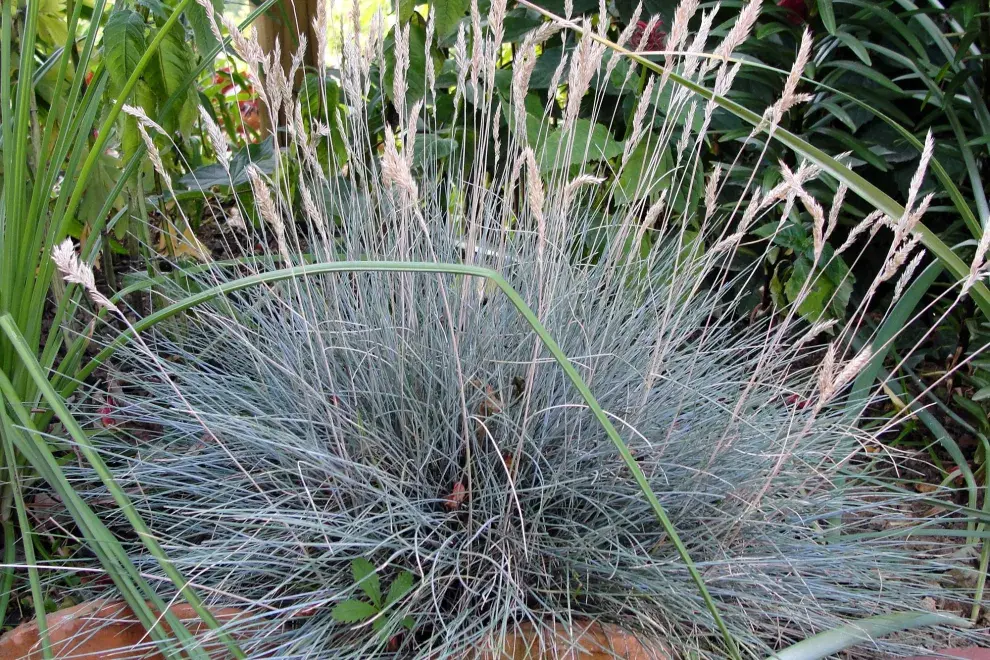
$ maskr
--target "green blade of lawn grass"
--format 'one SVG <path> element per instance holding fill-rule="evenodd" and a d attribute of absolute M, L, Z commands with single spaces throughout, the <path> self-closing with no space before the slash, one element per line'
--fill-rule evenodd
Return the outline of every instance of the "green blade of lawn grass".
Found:
<path fill-rule="evenodd" d="M 133 330 L 125 330 L 76 375 L 76 380 L 82 381 L 100 364 L 108 358 L 134 335 L 186 310 L 237 291 L 260 285 L 307 276 L 332 273 L 378 272 L 434 273 L 480 277 L 486 279 L 497 285 L 527 322 L 564 372 L 615 446 L 655 513 L 693 579 L 706 606 L 723 637 L 732 658 L 740 658 L 736 642 L 722 619 L 701 575 L 663 507 L 653 491 L 639 465 L 592 392 L 564 352 L 516 290 L 495 270 L 471 265 L 419 262 L 359 261 L 343 261 L 299 266 L 243 277 L 188 296 L 134 323 Z"/>

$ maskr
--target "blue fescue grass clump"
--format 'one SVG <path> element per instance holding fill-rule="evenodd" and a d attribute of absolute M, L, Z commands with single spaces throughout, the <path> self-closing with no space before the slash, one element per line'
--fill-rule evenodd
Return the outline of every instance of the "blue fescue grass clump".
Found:
<path fill-rule="evenodd" d="M 94 409 L 112 396 L 112 412 L 93 438 L 173 563 L 207 602 L 247 609 L 253 634 L 242 646 L 254 657 L 460 657 L 476 644 L 493 644 L 517 624 L 591 619 L 615 623 L 661 643 L 678 657 L 722 658 L 729 652 L 692 576 L 606 431 L 514 305 L 482 278 L 447 273 L 314 273 L 239 290 L 164 320 L 123 346 L 108 365 L 107 393 L 95 395 Z M 692 557 L 743 657 L 763 657 L 783 645 L 855 617 L 919 608 L 927 595 L 955 596 L 938 578 L 953 565 L 939 545 L 914 540 L 913 495 L 877 487 L 887 465 L 864 449 L 877 439 L 856 427 L 842 393 L 870 356 L 850 349 L 852 334 L 871 307 L 867 299 L 848 328 L 807 322 L 800 311 L 812 281 L 779 317 L 750 320 L 738 310 L 753 273 L 742 236 L 778 204 L 807 213 L 815 225 L 816 260 L 829 226 L 821 205 L 804 188 L 820 171 L 805 163 L 772 189 L 725 187 L 720 169 L 705 174 L 699 153 L 708 127 L 682 119 L 709 110 L 678 87 L 662 112 L 649 103 L 639 118 L 655 128 L 638 136 L 653 150 L 629 183 L 626 153 L 608 185 L 595 158 L 571 160 L 573 151 L 590 149 L 569 102 L 540 129 L 554 132 L 555 150 L 518 129 L 487 132 L 521 108 L 497 97 L 493 70 L 464 56 L 456 85 L 468 99 L 455 120 L 465 145 L 444 159 L 413 159 L 418 132 L 438 121 L 428 101 L 397 105 L 399 126 L 387 129 L 381 154 L 367 132 L 368 95 L 380 58 L 374 36 L 366 43 L 346 41 L 343 68 L 348 170 L 327 177 L 315 149 L 327 126 L 302 122 L 301 105 L 275 93 L 277 73 L 268 78 L 269 98 L 296 119 L 276 139 L 284 156 L 275 175 L 251 168 L 251 213 L 241 197 L 221 221 L 233 251 L 260 242 L 270 247 L 257 259 L 185 270 L 155 288 L 156 306 L 249 274 L 320 261 L 358 260 L 472 264 L 498 270 L 533 310 L 607 411 Z M 729 61 L 699 60 L 704 37 L 671 63 L 682 73 L 726 87 L 735 75 Z M 587 35 L 580 40 L 568 83 L 568 96 L 579 100 L 600 68 L 603 51 Z M 367 596 L 368 579 L 387 586 L 408 573 L 411 587 L 363 619 L 340 605 Z M 862 229 L 893 229 L 889 280 L 910 254 L 910 218 L 869 217 Z M 84 469 L 73 476 L 94 503 L 105 502 L 103 487 Z M 672 199 L 700 178 L 707 183 L 697 209 Z M 147 575 L 160 576 L 160 566 L 132 539 L 132 558 Z M 255 65 L 250 38 L 237 34 L 237 53 Z M 100 509 L 115 529 L 127 528 L 119 511 Z M 672 83 L 658 78 L 646 84 L 644 99 Z M 550 32 L 540 27 L 526 43 L 532 49 Z M 354 567 L 365 560 L 375 567 L 356 579 Z M 206 127 L 220 154 L 223 134 Z M 301 173 L 290 185 L 286 162 Z"/>

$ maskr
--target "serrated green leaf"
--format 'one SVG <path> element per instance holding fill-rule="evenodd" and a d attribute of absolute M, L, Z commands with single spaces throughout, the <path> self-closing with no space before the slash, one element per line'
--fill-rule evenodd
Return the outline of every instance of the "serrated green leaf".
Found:
<path fill-rule="evenodd" d="M 110 15 L 103 32 L 103 52 L 108 73 L 115 88 L 119 89 L 123 88 L 131 74 L 136 68 L 146 48 L 145 29 L 144 19 L 136 11 L 126 9 L 116 11 Z"/>
<path fill-rule="evenodd" d="M 331 617 L 336 621 L 340 623 L 356 623 L 365 621 L 375 615 L 379 611 L 371 604 L 364 601 L 354 599 L 350 599 L 337 604 L 331 612 Z"/>
<path fill-rule="evenodd" d="M 403 571 L 391 582 L 385 602 L 386 607 L 390 606 L 402 598 L 412 589 L 414 581 L 414 576 L 407 571 Z"/>
<path fill-rule="evenodd" d="M 191 73 L 193 64 L 193 54 L 190 46 L 184 39 L 184 30 L 174 29 L 169 31 L 161 43 L 151 65 L 145 73 L 147 80 L 158 96 L 159 104 L 164 104 L 166 100 L 174 94 L 181 91 L 185 82 Z M 180 117 L 188 104 L 196 102 L 191 95 L 187 94 L 182 104 L 174 104 L 165 115 L 160 118 L 162 126 L 169 131 L 178 130 L 180 123 Z"/>
<path fill-rule="evenodd" d="M 81 202 L 79 218 L 84 219 L 85 222 L 95 222 L 112 191 L 120 173 L 121 165 L 119 160 L 113 156 L 103 152 L 95 162 L 87 187 Z M 111 209 L 118 209 L 122 207 L 122 199 L 118 198 L 112 205 Z M 74 233 L 82 230 L 81 224 L 69 229 Z"/>
<path fill-rule="evenodd" d="M 534 148 L 541 172 L 545 172 L 580 164 L 614 158 L 623 152 L 623 145 L 614 139 L 606 126 L 583 119 L 576 120 L 572 129 L 566 133 L 559 129 L 547 131 L 542 119 L 527 113 L 526 131 L 529 142 Z M 507 104 L 503 104 L 503 114 L 514 131 L 515 121 L 515 114 Z"/>
<path fill-rule="evenodd" d="M 812 262 L 803 255 L 795 260 L 790 275 L 783 289 L 789 303 L 797 303 L 804 287 L 804 296 L 800 301 L 797 312 L 811 324 L 824 319 L 829 308 L 829 304 L 836 287 L 828 278 L 817 272 L 811 273 Z"/>
<path fill-rule="evenodd" d="M 422 135 L 417 135 L 414 147 L 414 155 L 413 162 L 415 166 L 423 168 L 447 157 L 454 152 L 458 145 L 457 141 L 452 138 L 441 137 L 432 133 Z"/>
<path fill-rule="evenodd" d="M 278 154 L 274 146 L 274 141 L 272 137 L 268 137 L 263 142 L 249 145 L 235 152 L 231 161 L 229 174 L 220 164 L 212 164 L 198 168 L 182 176 L 177 182 L 184 187 L 195 190 L 208 190 L 214 187 L 228 189 L 232 186 L 236 188 L 246 185 L 249 181 L 247 170 L 248 166 L 253 165 L 266 174 L 273 174 L 278 161 Z"/>
<path fill-rule="evenodd" d="M 357 558 L 352 561 L 351 565 L 354 581 L 368 596 L 377 608 L 381 608 L 381 601 L 382 597 L 379 577 L 373 564 L 365 558 Z"/>
<path fill-rule="evenodd" d="M 217 40 L 212 31 L 206 9 L 197 2 L 193 2 L 189 6 L 186 13 L 191 28 L 193 32 L 196 48 L 201 55 L 205 56 L 213 50 L 218 44 Z M 215 12 L 219 15 L 223 15 L 224 5 L 224 0 L 210 0 Z"/>
<path fill-rule="evenodd" d="M 136 5 L 139 7 L 143 7 L 149 9 L 149 14 L 159 21 L 164 22 L 168 18 L 170 11 L 168 7 L 160 0 L 137 0 Z"/>

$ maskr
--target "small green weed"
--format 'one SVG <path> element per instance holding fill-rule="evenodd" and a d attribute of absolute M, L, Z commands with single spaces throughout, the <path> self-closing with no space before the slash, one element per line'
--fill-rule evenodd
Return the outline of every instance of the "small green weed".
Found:
<path fill-rule="evenodd" d="M 331 615 L 336 622 L 349 624 L 358 623 L 373 619 L 372 628 L 385 637 L 391 636 L 385 628 L 392 619 L 383 614 L 413 589 L 414 577 L 409 571 L 402 571 L 392 581 L 383 602 L 380 578 L 373 564 L 365 558 L 356 558 L 351 564 L 355 585 L 359 586 L 370 601 L 353 598 L 338 603 L 333 609 Z M 415 627 L 415 620 L 410 616 L 406 616 L 401 619 L 400 625 L 410 631 Z"/>

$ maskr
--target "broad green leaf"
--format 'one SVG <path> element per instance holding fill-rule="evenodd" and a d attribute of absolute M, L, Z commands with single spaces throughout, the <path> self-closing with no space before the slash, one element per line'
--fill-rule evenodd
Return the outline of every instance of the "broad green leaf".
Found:
<path fill-rule="evenodd" d="M 106 153 L 102 153 L 96 161 L 90 175 L 90 179 L 81 203 L 79 218 L 85 219 L 86 222 L 97 222 L 99 212 L 103 207 L 120 173 L 120 163 L 118 159 Z M 70 228 L 70 232 L 77 237 L 82 230 L 82 223 Z M 122 205 L 122 200 L 117 199 L 111 208 L 119 209 Z"/>
<path fill-rule="evenodd" d="M 137 6 L 147 8 L 151 16 L 160 21 L 166 21 L 171 11 L 161 0 L 137 0 Z"/>
<path fill-rule="evenodd" d="M 336 621 L 340 623 L 357 623 L 365 621 L 379 612 L 372 604 L 364 601 L 354 599 L 350 599 L 337 604 L 331 612 L 331 617 Z"/>
<path fill-rule="evenodd" d="M 414 0 L 398 0 L 398 8 L 397 15 L 399 24 L 404 24 L 411 18 L 417 4 L 421 4 Z"/>
<path fill-rule="evenodd" d="M 971 400 L 975 402 L 981 402 L 986 400 L 990 400 L 990 386 L 988 386 L 980 389 L 972 395 Z"/>
<path fill-rule="evenodd" d="M 517 8 L 512 10 L 507 13 L 503 22 L 504 38 L 505 42 L 518 42 L 522 40 L 525 34 L 540 26 L 543 21 L 526 10 Z"/>
<path fill-rule="evenodd" d="M 382 603 L 382 597 L 379 577 L 373 564 L 365 558 L 357 558 L 352 561 L 351 565 L 354 581 L 368 596 L 377 608 L 380 608 Z"/>
<path fill-rule="evenodd" d="M 435 13 L 434 18 L 437 41 L 442 41 L 453 32 L 460 20 L 464 17 L 469 5 L 468 0 L 435 0 L 432 4 L 432 8 Z"/>
<path fill-rule="evenodd" d="M 889 90 L 901 95 L 907 94 L 903 89 L 876 69 L 865 65 L 860 62 L 856 62 L 847 60 L 838 60 L 825 63 L 822 65 L 822 69 L 831 68 L 848 71 L 868 79 Z"/>
<path fill-rule="evenodd" d="M 454 138 L 442 137 L 432 133 L 422 135 L 417 135 L 414 147 L 414 151 L 413 164 L 421 168 L 447 157 L 457 148 L 458 143 Z"/>
<path fill-rule="evenodd" d="M 559 129 L 548 131 L 542 130 L 544 123 L 537 117 L 527 113 L 527 138 L 536 153 L 536 157 L 541 171 L 545 172 L 590 162 L 610 159 L 622 153 L 624 146 L 613 138 L 606 126 L 592 122 L 587 119 L 577 119 L 572 130 L 565 134 Z M 515 122 L 509 121 L 511 127 Z M 509 118 L 514 115 L 503 115 Z"/>
<path fill-rule="evenodd" d="M 403 571 L 391 582 L 384 606 L 388 607 L 401 599 L 412 589 L 414 581 L 414 577 L 409 571 Z"/>
<path fill-rule="evenodd" d="M 252 164 L 268 175 L 273 173 L 277 162 L 278 155 L 274 147 L 274 141 L 272 137 L 268 137 L 263 142 L 249 145 L 235 152 L 231 160 L 229 175 L 219 163 L 198 168 L 184 175 L 177 182 L 188 189 L 199 190 L 208 190 L 214 187 L 224 189 L 237 188 L 249 183 L 249 178 L 247 172 L 248 165 Z"/>
<path fill-rule="evenodd" d="M 146 47 L 144 19 L 136 11 L 125 9 L 116 11 L 110 15 L 103 32 L 103 49 L 106 66 L 114 87 L 119 90 L 123 88 L 131 74 L 137 67 Z"/>
<path fill-rule="evenodd" d="M 828 100 L 821 102 L 820 106 L 834 117 L 843 123 L 850 131 L 855 132 L 858 128 L 855 122 L 852 118 L 843 108 L 833 101 Z"/>
<path fill-rule="evenodd" d="M 812 262 L 803 255 L 795 260 L 789 277 L 784 287 L 784 292 L 789 303 L 794 303 L 798 301 L 802 288 L 805 288 L 804 297 L 798 306 L 797 311 L 804 318 L 811 323 L 819 321 L 826 317 L 830 300 L 836 289 L 835 285 L 826 277 L 819 272 L 811 273 Z"/>
<path fill-rule="evenodd" d="M 193 68 L 193 55 L 190 44 L 185 41 L 183 30 L 178 27 L 169 31 L 161 43 L 151 65 L 146 72 L 146 78 L 158 95 L 159 103 L 163 104 L 172 95 L 182 90 L 185 82 Z M 169 131 L 178 130 L 181 126 L 180 118 L 185 118 L 188 114 L 188 105 L 195 101 L 188 93 L 183 103 L 175 105 L 160 117 L 162 126 Z"/>
<path fill-rule="evenodd" d="M 65 0 L 41 0 L 37 18 L 37 30 L 38 38 L 45 43 L 52 46 L 64 46 L 68 35 L 67 18 L 65 12 Z"/>

